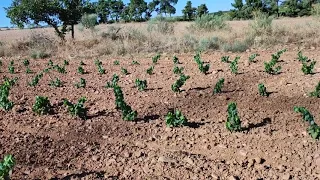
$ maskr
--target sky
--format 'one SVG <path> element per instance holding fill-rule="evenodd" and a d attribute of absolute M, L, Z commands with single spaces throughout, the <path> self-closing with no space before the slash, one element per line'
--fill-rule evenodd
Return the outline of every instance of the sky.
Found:
<path fill-rule="evenodd" d="M 231 3 L 235 1 L 233 0 L 191 0 L 193 7 L 196 7 L 200 5 L 201 4 L 206 4 L 210 12 L 215 12 L 220 11 L 229 10 L 233 7 L 231 7 Z M 6 16 L 6 13 L 4 9 L 4 7 L 7 7 L 11 5 L 12 0 L 0 0 L 0 27 L 11 27 L 10 18 L 9 20 Z M 174 15 L 182 15 L 182 10 L 186 4 L 187 0 L 178 0 L 178 4 L 175 6 L 176 10 L 177 13 Z M 124 0 L 125 3 L 127 3 L 131 0 Z M 148 2 L 151 0 L 145 0 Z"/>

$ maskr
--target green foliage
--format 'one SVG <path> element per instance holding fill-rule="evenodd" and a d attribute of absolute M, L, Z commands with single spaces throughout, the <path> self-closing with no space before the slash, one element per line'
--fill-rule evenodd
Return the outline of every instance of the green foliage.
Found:
<path fill-rule="evenodd" d="M 259 56 L 260 56 L 260 54 L 254 53 L 255 54 L 251 54 L 249 57 L 249 62 L 252 63 L 250 62 L 255 62 L 255 58 Z"/>
<path fill-rule="evenodd" d="M 77 88 L 85 88 L 86 86 L 86 80 L 82 78 L 80 78 L 80 82 L 76 83 L 75 86 Z"/>
<path fill-rule="evenodd" d="M 177 75 L 183 74 L 183 72 L 184 68 L 182 67 L 179 68 L 178 66 L 174 66 L 174 69 L 173 70 L 174 74 L 179 74 Z"/>
<path fill-rule="evenodd" d="M 265 86 L 263 85 L 265 84 L 260 83 L 258 86 L 258 90 L 260 95 L 263 96 L 268 97 L 269 95 L 269 93 L 267 91 Z"/>
<path fill-rule="evenodd" d="M 49 84 L 51 87 L 62 87 L 63 85 L 63 84 L 59 78 L 54 79 L 56 80 L 51 80 Z"/>
<path fill-rule="evenodd" d="M 303 56 L 302 51 L 299 51 L 298 54 L 298 59 L 297 57 L 298 61 L 302 62 L 302 63 L 310 61 L 308 60 L 310 59 L 306 56 Z"/>
<path fill-rule="evenodd" d="M 173 63 L 175 64 L 179 64 L 180 63 L 178 58 L 179 57 L 175 56 L 173 58 Z"/>
<path fill-rule="evenodd" d="M 221 62 L 228 63 L 230 63 L 230 59 L 229 61 L 230 57 L 228 56 L 222 56 L 221 58 Z"/>
<path fill-rule="evenodd" d="M 189 123 L 188 122 L 187 118 L 183 115 L 181 111 L 177 110 L 173 111 L 175 112 L 168 112 L 168 113 L 165 118 L 166 122 L 166 125 L 169 127 L 174 127 L 185 126 Z"/>
<path fill-rule="evenodd" d="M 7 111 L 13 108 L 13 102 L 9 101 L 8 96 L 9 98 L 9 92 L 12 86 L 16 83 L 17 79 L 18 78 L 15 78 L 11 80 L 7 78 L 6 77 L 4 82 L 0 87 L 0 108 L 1 108 Z"/>
<path fill-rule="evenodd" d="M 185 20 L 189 20 L 189 21 L 193 20 L 195 16 L 196 8 L 192 7 L 192 3 L 191 1 L 187 1 L 186 5 L 182 11 L 183 15 Z"/>
<path fill-rule="evenodd" d="M 302 69 L 301 69 L 305 75 L 309 74 L 313 74 L 313 70 L 315 66 L 316 62 L 317 61 L 312 61 L 309 65 L 305 62 L 302 63 Z"/>
<path fill-rule="evenodd" d="M 137 61 L 133 60 L 132 63 L 132 65 L 139 65 L 141 64 Z"/>
<path fill-rule="evenodd" d="M 307 131 L 312 138 L 315 139 L 319 139 L 320 137 L 320 128 L 317 124 L 313 124 L 309 126 L 307 130 Z"/>
<path fill-rule="evenodd" d="M 42 77 L 43 77 L 43 73 L 40 73 L 38 74 L 33 78 L 31 82 L 29 82 L 29 86 L 35 87 L 39 82 Z"/>
<path fill-rule="evenodd" d="M 26 73 L 26 74 L 30 74 L 33 73 L 31 69 L 28 67 L 27 66 Z"/>
<path fill-rule="evenodd" d="M 11 155 L 6 155 L 2 161 L 0 161 L 0 180 L 8 180 L 10 179 L 9 175 L 10 177 L 10 171 L 12 171 L 14 166 L 15 166 L 15 162 L 16 164 L 14 157 Z"/>
<path fill-rule="evenodd" d="M 117 85 L 118 85 L 119 80 L 119 76 L 116 74 L 114 74 L 112 78 L 112 81 L 111 82 L 107 82 L 107 85 L 104 87 L 109 88 L 113 88 Z"/>
<path fill-rule="evenodd" d="M 146 70 L 147 74 L 152 75 L 153 74 L 154 66 L 150 66 L 147 70 L 147 72 Z"/>
<path fill-rule="evenodd" d="M 120 62 L 117 60 L 116 60 L 112 63 L 115 65 L 120 65 Z"/>
<path fill-rule="evenodd" d="M 186 80 L 187 80 L 191 77 L 189 76 L 187 76 L 183 74 L 180 74 L 180 76 L 178 80 L 176 80 L 174 84 L 173 83 L 171 87 L 172 91 L 177 92 L 181 92 L 181 89 L 180 88 L 185 84 Z"/>
<path fill-rule="evenodd" d="M 65 66 L 69 65 L 69 61 L 65 60 L 64 61 L 64 66 Z"/>
<path fill-rule="evenodd" d="M 15 70 L 14 65 L 14 61 L 11 61 L 9 66 L 8 67 L 9 72 L 12 74 L 16 73 L 14 72 Z"/>
<path fill-rule="evenodd" d="M 24 59 L 23 62 L 23 64 L 25 67 L 29 66 L 30 63 L 28 59 Z"/>
<path fill-rule="evenodd" d="M 103 65 L 99 65 L 98 67 L 98 71 L 100 75 L 107 73 L 106 72 L 106 70 L 101 66 Z"/>
<path fill-rule="evenodd" d="M 123 120 L 128 121 L 134 121 L 137 117 L 137 111 L 133 111 L 131 107 L 124 101 L 124 96 L 121 87 L 116 84 L 116 85 L 113 86 L 114 93 L 115 95 L 116 101 L 115 101 L 117 109 L 121 110 L 122 112 L 122 116 Z"/>
<path fill-rule="evenodd" d="M 2 60 L 0 58 L 0 66 L 4 65 L 3 64 Z"/>
<path fill-rule="evenodd" d="M 85 72 L 83 67 L 81 66 L 80 65 L 77 69 L 77 72 L 80 74 L 84 74 Z"/>
<path fill-rule="evenodd" d="M 148 21 L 148 26 L 147 28 L 148 32 L 154 32 L 166 35 L 166 34 L 170 34 L 174 33 L 174 23 L 168 21 L 163 17 L 159 16 L 157 17 L 152 19 Z"/>
<path fill-rule="evenodd" d="M 80 22 L 83 27 L 87 29 L 89 29 L 93 31 L 97 23 L 97 14 L 85 14 L 81 17 L 81 21 Z"/>
<path fill-rule="evenodd" d="M 85 120 L 87 119 L 87 110 L 84 106 L 85 101 L 86 103 L 86 99 L 85 97 L 81 97 L 76 104 L 74 104 L 70 102 L 66 99 L 63 100 L 64 105 L 66 106 L 69 113 L 73 116 L 77 116 L 82 119 Z"/>
<path fill-rule="evenodd" d="M 38 25 L 41 24 L 47 24 L 53 28 L 58 36 L 63 40 L 67 31 L 72 31 L 72 38 L 74 38 L 74 25 L 78 23 L 83 13 L 86 12 L 86 1 L 80 0 L 73 1 L 63 0 L 46 1 L 30 0 L 13 0 L 11 6 L 5 8 L 7 15 L 7 17 L 11 19 L 11 23 L 18 26 L 20 28 L 24 28 L 25 25 L 34 24 Z M 71 28 L 67 28 L 70 24 Z M 63 26 L 60 29 L 59 26 Z"/>
<path fill-rule="evenodd" d="M 62 74 L 66 74 L 67 73 L 65 67 L 65 66 L 54 65 L 53 68 L 54 69 L 58 71 L 58 72 Z"/>
<path fill-rule="evenodd" d="M 152 58 L 152 62 L 155 64 L 157 64 L 159 59 L 162 57 L 160 56 L 162 55 L 158 54 L 153 57 Z"/>
<path fill-rule="evenodd" d="M 281 55 L 285 52 L 286 52 L 286 49 L 282 49 L 284 50 L 281 50 L 274 54 L 272 54 L 272 58 L 270 62 L 264 62 L 265 72 L 267 72 L 267 73 L 275 75 L 275 74 L 279 74 L 281 69 L 281 66 L 279 66 L 275 67 L 275 66 L 278 62 L 280 58 Z"/>
<path fill-rule="evenodd" d="M 238 55 L 230 64 L 229 66 L 231 70 L 232 73 L 234 74 L 238 74 L 238 62 L 240 58 Z"/>
<path fill-rule="evenodd" d="M 314 120 L 314 116 L 304 107 L 294 107 L 294 111 L 301 114 L 303 118 L 303 120 L 309 123 L 309 127 L 308 127 L 307 131 L 312 138 L 315 139 L 319 139 L 320 137 L 320 127 L 316 124 Z"/>
<path fill-rule="evenodd" d="M 214 88 L 213 94 L 217 94 L 222 92 L 222 89 L 224 85 L 224 80 L 225 82 L 224 78 L 220 78 L 222 79 L 219 79 Z"/>
<path fill-rule="evenodd" d="M 48 63 L 48 67 L 49 66 L 53 67 L 54 65 L 53 61 L 50 59 Z"/>
<path fill-rule="evenodd" d="M 139 88 L 137 89 L 140 91 L 145 91 L 145 90 L 147 87 L 147 81 L 145 80 L 136 79 L 135 82 L 135 86 Z"/>
<path fill-rule="evenodd" d="M 238 117 L 237 104 L 233 102 L 232 102 L 228 104 L 228 108 L 227 113 L 228 111 L 228 116 L 226 124 L 226 128 L 230 131 L 232 132 L 235 131 L 241 131 L 242 127 L 241 129 L 241 123 L 239 115 Z"/>
<path fill-rule="evenodd" d="M 303 120 L 310 123 L 311 124 L 315 123 L 314 122 L 314 116 L 304 107 L 300 107 L 296 106 L 295 105 L 294 110 L 296 113 L 301 113 L 302 117 L 303 115 Z"/>
<path fill-rule="evenodd" d="M 222 16 L 220 16 L 209 14 L 205 14 L 205 15 L 197 17 L 194 22 L 191 26 L 190 28 L 194 30 L 201 31 L 215 31 L 225 29 L 227 28 L 227 24 L 225 20 Z"/>
<path fill-rule="evenodd" d="M 194 57 L 195 62 L 199 65 L 198 66 L 199 69 L 202 73 L 207 74 L 209 70 L 210 66 L 210 64 L 208 64 L 204 65 L 204 62 L 201 60 L 200 53 L 197 53 Z"/>
<path fill-rule="evenodd" d="M 32 108 L 33 112 L 34 112 L 39 115 L 42 115 L 49 114 L 51 107 L 50 101 L 49 101 L 48 97 L 40 96 L 36 96 L 36 100 L 35 103 Z"/>
<path fill-rule="evenodd" d="M 82 60 L 80 63 L 80 66 L 84 66 L 85 64 Z"/>
<path fill-rule="evenodd" d="M 121 66 L 121 70 L 122 74 L 127 75 L 129 74 L 128 70 L 122 67 Z"/>
<path fill-rule="evenodd" d="M 319 82 L 316 87 L 315 90 L 316 91 L 311 92 L 310 95 L 311 97 L 315 97 L 320 98 L 320 82 Z"/>

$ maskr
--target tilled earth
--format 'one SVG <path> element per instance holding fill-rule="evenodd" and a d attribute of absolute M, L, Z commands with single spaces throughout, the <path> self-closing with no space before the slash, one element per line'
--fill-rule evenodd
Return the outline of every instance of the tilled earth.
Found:
<path fill-rule="evenodd" d="M 163 55 L 156 66 L 153 75 L 148 75 L 145 70 L 152 65 L 151 57 L 135 58 L 119 58 L 120 66 L 113 65 L 114 58 L 100 59 L 106 71 L 106 75 L 99 75 L 93 59 L 84 61 L 86 74 L 81 75 L 76 72 L 81 60 L 70 60 L 70 65 L 66 66 L 67 74 L 60 74 L 54 70 L 44 76 L 35 88 L 27 85 L 35 75 L 47 67 L 48 60 L 30 60 L 30 67 L 35 73 L 27 74 L 20 58 L 3 59 L 0 76 L 2 82 L 5 77 L 19 77 L 18 83 L 10 90 L 10 99 L 16 104 L 10 112 L 0 111 L 0 158 L 7 154 L 13 154 L 17 163 L 12 174 L 12 179 L 168 179 L 320 179 L 320 155 L 319 142 L 311 138 L 306 131 L 307 127 L 301 116 L 293 111 L 293 106 L 304 106 L 309 109 L 319 124 L 319 99 L 308 97 L 308 93 L 314 90 L 319 80 L 320 65 L 316 63 L 315 75 L 303 75 L 300 62 L 296 61 L 297 51 L 286 52 L 281 58 L 282 73 L 278 75 L 270 75 L 264 72 L 263 61 L 270 61 L 272 52 L 264 51 L 255 63 L 248 64 L 248 56 L 255 52 L 238 54 L 216 52 L 202 55 L 203 60 L 211 64 L 209 75 L 201 74 L 193 60 L 193 54 L 184 54 L 178 55 L 181 67 L 185 67 L 185 74 L 192 76 L 182 88 L 183 92 L 179 94 L 172 93 L 171 86 L 178 77 L 173 74 L 172 55 Z M 113 91 L 104 87 L 115 72 L 120 75 L 120 85 L 123 89 L 127 103 L 139 113 L 137 122 L 128 122 L 121 120 L 121 113 L 116 110 Z M 225 127 L 227 104 L 232 101 L 237 102 L 244 132 L 229 133 Z M 83 95 L 89 100 L 84 104 L 89 110 L 89 117 L 86 121 L 70 116 L 61 102 L 65 97 L 75 103 Z M 166 128 L 164 117 L 172 108 L 180 109 L 190 122 L 189 126 L 178 128 Z M 41 116 L 36 115 L 31 111 L 37 95 L 49 97 L 54 110 L 54 114 Z M 240 54 L 239 75 L 231 74 L 228 64 L 220 61 L 222 55 L 230 55 L 232 59 Z M 219 78 L 226 78 L 222 94 L 212 95 L 213 87 Z M 148 89 L 143 93 L 133 86 L 136 78 L 148 80 Z M 258 83 L 264 83 L 271 95 L 267 97 L 258 96 Z M 48 86 L 49 80 L 58 77 L 65 83 L 60 89 Z M 73 86 L 81 77 L 86 79 L 88 87 L 78 89 Z M 8 74 L 8 66 L 10 60 L 15 60 L 16 74 Z M 320 53 L 305 50 L 304 54 L 311 58 L 320 59 Z M 55 64 L 63 65 L 63 59 L 51 58 Z M 121 67 L 129 69 L 129 75 L 121 75 Z M 132 60 L 137 60 L 141 65 L 131 65 Z"/>

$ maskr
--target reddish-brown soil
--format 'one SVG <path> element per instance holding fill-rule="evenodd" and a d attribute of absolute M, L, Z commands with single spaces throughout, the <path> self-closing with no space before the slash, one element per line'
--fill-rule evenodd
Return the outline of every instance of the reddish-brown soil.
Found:
<path fill-rule="evenodd" d="M 132 58 L 119 58 L 120 66 L 113 65 L 114 58 L 100 59 L 107 73 L 99 76 L 94 60 L 84 60 L 87 74 L 79 75 L 76 70 L 81 60 L 70 60 L 70 64 L 67 68 L 67 75 L 52 71 L 41 79 L 39 85 L 34 88 L 27 85 L 36 74 L 25 75 L 25 68 L 22 64 L 23 59 L 3 59 L 0 76 L 2 82 L 4 77 L 19 77 L 18 83 L 10 90 L 10 98 L 15 104 L 13 110 L 8 112 L 0 110 L 0 158 L 7 154 L 13 154 L 17 162 L 12 175 L 12 179 L 179 179 L 320 179 L 320 156 L 319 141 L 312 139 L 306 131 L 307 125 L 298 114 L 293 111 L 293 106 L 306 106 L 314 115 L 319 124 L 319 99 L 308 97 L 307 94 L 313 90 L 319 81 L 320 63 L 316 65 L 315 75 L 303 75 L 300 62 L 295 61 L 297 51 L 288 51 L 281 57 L 282 73 L 278 75 L 270 75 L 264 72 L 263 62 L 270 60 L 272 52 L 261 52 L 256 63 L 248 64 L 248 57 L 251 53 L 234 54 L 217 52 L 202 55 L 203 60 L 211 64 L 210 72 L 207 76 L 199 72 L 191 54 L 178 55 L 186 74 L 191 76 L 180 94 L 176 94 L 171 91 L 171 85 L 178 77 L 173 74 L 172 55 L 163 55 L 156 66 L 153 75 L 148 75 L 145 70 L 152 65 L 151 57 L 135 58 L 141 65 L 131 65 Z M 120 85 L 123 89 L 126 102 L 139 113 L 137 122 L 126 122 L 121 119 L 121 113 L 115 109 L 113 90 L 104 88 L 107 81 L 111 80 L 113 73 L 120 74 Z M 242 124 L 245 128 L 244 132 L 229 133 L 225 127 L 227 104 L 232 101 L 237 102 Z M 75 103 L 83 95 L 89 100 L 84 105 L 89 108 L 89 117 L 86 121 L 70 116 L 61 102 L 64 97 Z M 164 117 L 171 108 L 177 108 L 185 114 L 191 124 L 189 127 L 173 128 L 166 127 Z M 51 115 L 38 116 L 31 111 L 37 95 L 48 96 L 55 112 Z M 231 74 L 228 64 L 220 62 L 220 56 L 230 55 L 232 59 L 237 55 L 241 55 L 238 75 Z M 46 68 L 48 60 L 31 60 L 30 67 L 35 73 Z M 225 78 L 224 93 L 212 95 L 213 87 L 218 79 Z M 148 80 L 148 91 L 142 92 L 133 86 L 136 78 Z M 258 96 L 258 83 L 263 83 L 272 94 L 268 97 Z M 59 77 L 64 83 L 64 87 L 54 88 L 48 85 L 50 78 Z M 85 89 L 76 89 L 73 84 L 79 81 L 80 77 L 85 78 L 88 84 Z M 9 60 L 15 60 L 16 74 L 12 75 L 8 73 Z M 304 54 L 316 60 L 320 59 L 320 53 L 306 51 Z M 121 67 L 127 68 L 130 74 L 121 76 Z M 63 64 L 63 59 L 52 58 L 55 64 Z"/>

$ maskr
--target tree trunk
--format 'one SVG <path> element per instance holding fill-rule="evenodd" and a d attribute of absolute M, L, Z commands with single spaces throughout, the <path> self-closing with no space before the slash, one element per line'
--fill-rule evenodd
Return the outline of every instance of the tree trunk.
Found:
<path fill-rule="evenodd" d="M 72 39 L 74 39 L 74 24 L 72 24 L 71 27 Z"/>

